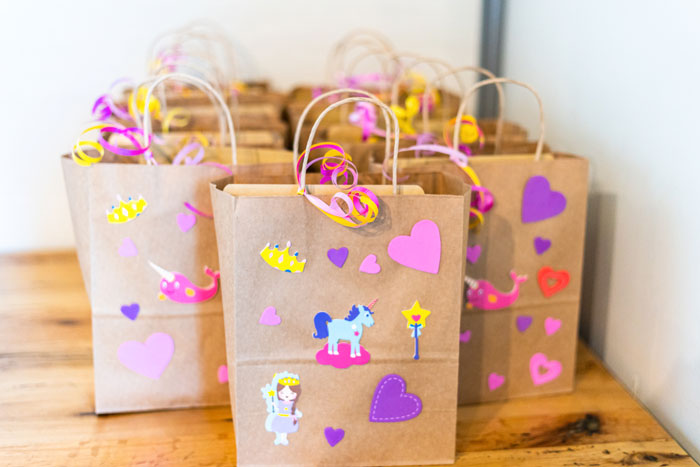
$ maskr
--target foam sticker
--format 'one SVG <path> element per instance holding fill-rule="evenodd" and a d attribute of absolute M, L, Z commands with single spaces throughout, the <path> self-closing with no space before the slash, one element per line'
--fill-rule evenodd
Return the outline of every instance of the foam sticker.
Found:
<path fill-rule="evenodd" d="M 363 365 L 369 362 L 371 355 L 360 343 L 365 327 L 372 327 L 374 323 L 372 308 L 377 300 L 375 299 L 368 306 L 360 305 L 353 305 L 347 316 L 343 319 L 332 319 L 327 312 L 319 312 L 314 317 L 314 323 L 316 331 L 312 336 L 317 339 L 328 339 L 327 343 L 316 355 L 316 359 L 319 364 L 332 366 L 336 368 L 346 368 L 352 365 Z"/>
<path fill-rule="evenodd" d="M 271 306 L 267 306 L 263 311 L 261 315 L 259 320 L 259 324 L 270 326 L 278 326 L 281 322 L 281 317 L 277 313 L 276 307 Z"/>
<path fill-rule="evenodd" d="M 526 183 L 522 200 L 522 223 L 538 222 L 556 216 L 565 210 L 567 201 L 565 196 L 560 192 L 551 190 L 549 180 L 543 176 L 532 176 Z"/>
<path fill-rule="evenodd" d="M 158 380 L 168 366 L 172 358 L 174 351 L 174 342 L 171 336 L 165 333 L 157 332 L 149 336 L 144 343 L 137 341 L 127 341 L 122 343 L 119 347 L 117 351 L 118 360 L 126 367 L 136 373 L 154 380 Z"/>
<path fill-rule="evenodd" d="M 478 260 L 481 254 L 482 250 L 481 246 L 479 245 L 476 245 L 469 247 L 468 245 L 467 250 L 467 261 L 471 263 L 471 264 L 475 264 Z"/>
<path fill-rule="evenodd" d="M 407 321 L 407 327 L 412 330 L 411 336 L 414 340 L 414 360 L 418 360 L 420 358 L 419 353 L 419 341 L 418 339 L 426 325 L 426 319 L 431 313 L 431 311 L 422 308 L 418 300 L 415 301 L 411 308 L 401 311 L 401 312 Z"/>
<path fill-rule="evenodd" d="M 347 247 L 340 247 L 342 248 L 334 249 L 332 248 L 327 251 L 327 256 L 331 263 L 335 265 L 336 267 L 341 268 L 343 267 L 349 255 L 349 251 Z"/>
<path fill-rule="evenodd" d="M 534 385 L 537 386 L 548 383 L 558 378 L 562 370 L 562 363 L 556 360 L 549 360 L 545 354 L 541 353 L 535 353 L 530 360 L 529 366 L 531 379 Z"/>
<path fill-rule="evenodd" d="M 147 208 L 147 203 L 143 197 L 140 194 L 138 199 L 134 199 L 130 197 L 125 201 L 119 196 L 117 196 L 118 204 L 111 206 L 111 210 L 106 210 L 107 219 L 109 223 L 126 223 L 138 217 Z"/>
<path fill-rule="evenodd" d="M 390 257 L 399 264 L 420 271 L 437 274 L 439 269 L 441 254 L 441 241 L 439 228 L 435 222 L 426 219 L 417 222 L 412 228 L 409 236 L 400 235 L 392 239 L 389 244 L 387 250 Z"/>
<path fill-rule="evenodd" d="M 302 417 L 302 413 L 298 408 L 301 392 L 301 383 L 299 375 L 284 371 L 275 374 L 271 383 L 268 384 L 261 388 L 263 398 L 266 402 L 268 415 L 265 421 L 265 429 L 269 432 L 273 432 L 276 436 L 274 440 L 274 445 L 289 445 L 287 437 L 289 433 L 294 433 L 299 430 L 300 420 Z"/>
<path fill-rule="evenodd" d="M 128 236 L 122 240 L 122 242 L 118 249 L 118 254 L 122 257 L 132 257 L 138 255 L 138 250 L 136 246 L 132 240 Z"/>
<path fill-rule="evenodd" d="M 188 202 L 184 202 L 184 206 L 191 211 L 196 214 L 202 217 L 213 219 L 213 214 L 206 213 L 196 208 Z"/>
<path fill-rule="evenodd" d="M 389 422 L 400 422 L 412 419 L 418 416 L 422 410 L 422 401 L 417 395 L 406 392 L 406 382 L 402 377 L 396 374 L 387 374 L 380 381 L 376 387 L 370 408 L 369 421 L 386 423 Z"/>
<path fill-rule="evenodd" d="M 229 379 L 228 374 L 228 370 L 227 365 L 221 365 L 218 367 L 217 374 L 217 378 L 220 384 L 224 384 L 228 383 Z"/>
<path fill-rule="evenodd" d="M 533 321 L 533 317 L 528 315 L 521 315 L 516 318 L 516 327 L 520 333 L 525 332 L 531 325 Z"/>
<path fill-rule="evenodd" d="M 565 270 L 554 271 L 550 266 L 543 266 L 538 272 L 537 277 L 539 286 L 544 296 L 549 298 L 565 288 L 568 284 L 570 280 L 570 274 Z"/>
<path fill-rule="evenodd" d="M 377 258 L 375 254 L 370 254 L 364 258 L 359 268 L 359 271 L 364 273 L 371 274 L 377 274 L 381 271 L 381 267 L 377 262 Z"/>
<path fill-rule="evenodd" d="M 343 440 L 345 435 L 345 431 L 341 428 L 335 429 L 329 426 L 324 429 L 324 435 L 328 443 L 331 447 L 335 446 Z"/>
<path fill-rule="evenodd" d="M 134 303 L 127 305 L 122 305 L 120 308 L 121 313 L 130 320 L 134 321 L 137 317 L 140 311 L 140 307 L 138 303 Z"/>
<path fill-rule="evenodd" d="M 176 217 L 176 221 L 179 229 L 184 233 L 185 233 L 192 229 L 198 220 L 194 214 L 184 213 L 178 213 Z"/>
<path fill-rule="evenodd" d="M 551 247 L 552 241 L 549 239 L 537 236 L 534 240 L 534 247 L 537 254 L 541 255 L 547 251 Z"/>
<path fill-rule="evenodd" d="M 468 343 L 471 339 L 472 334 L 471 330 L 466 330 L 462 333 L 461 333 L 459 338 L 461 343 Z"/>
<path fill-rule="evenodd" d="M 504 384 L 506 379 L 505 376 L 499 374 L 494 372 L 489 374 L 487 381 L 489 391 L 494 391 L 500 387 Z"/>
<path fill-rule="evenodd" d="M 292 256 L 288 252 L 292 242 L 287 242 L 285 250 L 279 251 L 279 244 L 275 244 L 273 249 L 270 248 L 270 243 L 267 243 L 266 245 L 260 253 L 261 258 L 270 266 L 275 269 L 285 272 L 294 273 L 299 273 L 303 272 L 307 260 L 299 261 L 299 252 L 295 252 Z"/>
<path fill-rule="evenodd" d="M 201 287 L 196 285 L 181 273 L 168 271 L 150 261 L 149 262 L 150 266 L 161 276 L 159 300 L 169 299 L 178 303 L 197 303 L 209 300 L 217 294 L 218 290 L 218 281 L 220 277 L 219 271 L 213 271 L 208 267 L 204 266 L 204 273 L 212 278 L 212 283 L 206 287 Z"/>
<path fill-rule="evenodd" d="M 547 317 L 544 322 L 545 333 L 549 336 L 554 334 L 561 328 L 562 320 L 551 317 Z"/>
<path fill-rule="evenodd" d="M 514 271 L 510 271 L 510 275 L 514 283 L 512 290 L 508 292 L 502 292 L 497 289 L 489 282 L 485 280 L 476 280 L 468 277 L 464 277 L 469 287 L 467 294 L 467 308 L 475 308 L 485 310 L 492 310 L 501 309 L 512 305 L 517 299 L 519 295 L 520 284 L 527 280 L 527 275 L 519 276 Z"/>

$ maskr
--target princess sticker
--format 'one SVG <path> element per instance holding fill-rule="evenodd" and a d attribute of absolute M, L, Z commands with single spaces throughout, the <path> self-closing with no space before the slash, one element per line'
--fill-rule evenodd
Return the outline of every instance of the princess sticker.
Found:
<path fill-rule="evenodd" d="M 364 365 L 370 361 L 370 353 L 359 344 L 363 334 L 363 327 L 372 327 L 374 323 L 372 308 L 377 300 L 375 299 L 368 306 L 360 305 L 353 305 L 347 316 L 343 319 L 332 319 L 328 313 L 324 312 L 317 313 L 314 318 L 314 323 L 316 330 L 312 337 L 319 339 L 328 339 L 327 343 L 316 355 L 316 360 L 323 365 L 330 365 L 336 368 L 346 368 L 352 365 Z M 347 342 L 338 342 L 342 340 Z"/>
<path fill-rule="evenodd" d="M 302 416 L 301 410 L 296 409 L 301 392 L 300 379 L 298 375 L 285 371 L 274 375 L 272 382 L 261 389 L 263 397 L 267 404 L 267 409 L 268 415 L 265 423 L 265 427 L 268 432 L 274 432 L 276 435 L 274 442 L 275 445 L 289 445 L 287 437 L 288 433 L 293 433 L 299 431 L 299 420 Z"/>

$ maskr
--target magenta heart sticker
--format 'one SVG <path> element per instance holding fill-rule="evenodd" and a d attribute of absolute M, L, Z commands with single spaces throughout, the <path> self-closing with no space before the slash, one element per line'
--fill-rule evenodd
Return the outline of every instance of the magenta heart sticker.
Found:
<path fill-rule="evenodd" d="M 422 402 L 420 398 L 414 394 L 407 393 L 405 380 L 401 376 L 394 374 L 388 374 L 381 379 L 375 390 L 371 405 L 369 419 L 370 422 L 399 422 L 409 420 L 418 416 L 422 410 Z"/>
<path fill-rule="evenodd" d="M 329 426 L 324 429 L 324 434 L 329 445 L 333 447 L 343 440 L 345 435 L 345 431 L 339 428 L 335 429 Z"/>
<path fill-rule="evenodd" d="M 494 372 L 489 374 L 487 382 L 489 390 L 493 391 L 497 389 L 503 385 L 505 381 L 505 376 L 499 374 Z"/>
<path fill-rule="evenodd" d="M 538 255 L 542 255 L 545 252 L 550 248 L 552 243 L 550 239 L 548 239 L 544 238 L 539 236 L 534 239 L 534 246 L 535 250 Z"/>
<path fill-rule="evenodd" d="M 459 338 L 461 343 L 466 343 L 470 341 L 472 333 L 471 330 L 467 330 L 462 333 L 461 333 Z"/>
<path fill-rule="evenodd" d="M 120 308 L 121 313 L 126 317 L 132 321 L 136 319 L 140 311 L 140 307 L 138 303 L 133 303 L 129 305 L 122 305 Z"/>
<path fill-rule="evenodd" d="M 196 223 L 196 216 L 193 214 L 183 213 L 179 213 L 176 217 L 178 227 L 184 233 L 188 232 Z"/>
<path fill-rule="evenodd" d="M 339 268 L 343 267 L 348 257 L 349 251 L 347 247 L 340 247 L 342 248 L 334 249 L 332 248 L 327 251 L 327 256 L 331 263 Z"/>
<path fill-rule="evenodd" d="M 391 240 L 388 246 L 388 254 L 393 260 L 402 265 L 413 269 L 434 274 L 438 274 L 441 254 L 441 244 L 439 228 L 435 222 L 426 219 L 418 222 L 413 226 L 410 236 L 399 235 Z"/>
<path fill-rule="evenodd" d="M 217 371 L 217 376 L 219 383 L 224 384 L 228 382 L 229 380 L 228 374 L 228 370 L 226 365 L 220 365 Z"/>
<path fill-rule="evenodd" d="M 516 326 L 517 328 L 521 333 L 525 331 L 529 328 L 533 321 L 533 317 L 531 316 L 525 315 L 521 315 L 516 318 Z"/>
<path fill-rule="evenodd" d="M 546 317 L 544 324 L 545 331 L 547 335 L 551 335 L 557 332 L 560 328 L 562 324 L 561 320 L 551 317 Z"/>
<path fill-rule="evenodd" d="M 376 255 L 370 254 L 363 260 L 359 268 L 359 271 L 369 274 L 377 274 L 381 271 L 381 267 L 378 264 Z"/>
<path fill-rule="evenodd" d="M 545 354 L 541 353 L 536 353 L 531 357 L 529 366 L 531 379 L 534 385 L 537 386 L 550 382 L 557 378 L 561 374 L 562 368 L 562 364 L 556 360 L 548 360 Z"/>
<path fill-rule="evenodd" d="M 543 176 L 533 176 L 527 182 L 524 191 L 522 201 L 522 222 L 527 223 L 541 221 L 555 216 L 564 211 L 567 202 L 565 197 L 561 192 L 555 191 L 550 189 L 550 184 L 547 178 Z"/>
<path fill-rule="evenodd" d="M 118 249 L 118 254 L 122 257 L 130 257 L 137 256 L 138 252 L 137 248 L 133 242 L 129 237 L 123 239 L 121 244 Z"/>
<path fill-rule="evenodd" d="M 482 249 L 480 245 L 476 245 L 469 247 L 468 245 L 467 250 L 467 259 L 471 264 L 475 264 L 478 260 L 481 254 Z"/>
<path fill-rule="evenodd" d="M 275 326 L 281 324 L 281 317 L 276 314 L 276 308 L 272 306 L 267 306 L 269 307 L 265 308 L 259 319 L 259 324 L 270 326 Z"/>
<path fill-rule="evenodd" d="M 174 351 L 174 342 L 171 336 L 165 333 L 159 332 L 149 336 L 144 343 L 136 341 L 127 341 L 122 343 L 117 350 L 117 355 L 120 362 L 129 369 L 139 374 L 155 380 L 159 378 L 168 366 L 172 358 Z"/>

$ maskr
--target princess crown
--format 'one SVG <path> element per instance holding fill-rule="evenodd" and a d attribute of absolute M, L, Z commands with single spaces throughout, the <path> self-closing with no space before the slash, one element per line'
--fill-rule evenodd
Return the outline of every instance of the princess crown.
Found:
<path fill-rule="evenodd" d="M 144 211 L 147 206 L 147 203 L 140 194 L 138 200 L 134 200 L 131 196 L 125 202 L 118 194 L 117 198 L 120 205 L 111 207 L 112 211 L 108 210 L 106 211 L 107 217 L 109 223 L 124 223 L 136 218 L 138 216 Z"/>
<path fill-rule="evenodd" d="M 299 261 L 297 251 L 292 255 L 287 254 L 291 244 L 291 242 L 287 242 L 285 250 L 279 251 L 279 244 L 274 245 L 274 248 L 270 249 L 270 243 L 267 243 L 266 245 L 260 253 L 260 255 L 265 262 L 270 266 L 281 271 L 295 273 L 300 273 L 304 270 L 306 259 Z"/>
<path fill-rule="evenodd" d="M 285 371 L 274 375 L 275 378 L 279 384 L 286 386 L 295 386 L 300 384 L 299 376 L 289 372 Z M 274 384 L 274 379 L 273 381 Z"/>

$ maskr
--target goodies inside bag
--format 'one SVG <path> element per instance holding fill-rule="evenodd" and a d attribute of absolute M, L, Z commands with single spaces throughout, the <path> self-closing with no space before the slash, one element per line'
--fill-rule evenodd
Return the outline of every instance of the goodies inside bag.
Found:
<path fill-rule="evenodd" d="M 146 94 L 142 127 L 126 127 L 114 122 L 102 122 L 91 128 L 99 135 L 93 140 L 88 139 L 89 132 L 82 135 L 70 154 L 61 158 L 81 269 L 90 302 L 92 319 L 95 407 L 97 413 L 108 413 L 228 404 L 228 395 L 219 267 L 208 182 L 232 173 L 240 154 L 235 144 L 227 148 L 228 158 L 225 165 L 210 148 L 201 148 L 188 155 L 179 154 L 172 160 L 155 143 L 157 138 L 151 131 L 153 92 L 165 80 L 179 80 L 201 88 L 224 110 L 227 138 L 236 143 L 232 119 L 223 99 L 210 84 L 198 78 L 180 74 L 169 74 L 150 81 Z M 246 166 L 247 177 L 235 176 L 245 181 L 268 171 L 258 166 Z M 109 134 L 119 134 L 129 142 L 121 147 L 110 140 Z"/>
<path fill-rule="evenodd" d="M 375 104 L 392 120 L 393 134 L 398 134 L 398 122 L 388 106 L 370 97 L 350 97 L 330 105 L 317 117 L 305 149 L 294 166 L 295 185 L 229 184 L 225 179 L 211 184 L 221 268 L 229 372 L 238 465 L 390 465 L 454 463 L 456 426 L 459 323 L 462 306 L 467 237 L 469 186 L 451 174 L 417 173 L 409 185 L 399 184 L 395 163 L 391 185 L 359 184 L 357 169 L 342 146 L 332 142 L 312 143 L 322 119 L 341 105 L 360 102 Z M 396 163 L 399 143 L 394 139 L 390 156 Z M 309 153 L 320 148 L 329 151 L 313 160 Z M 320 173 L 308 173 L 309 166 L 321 163 Z"/>

